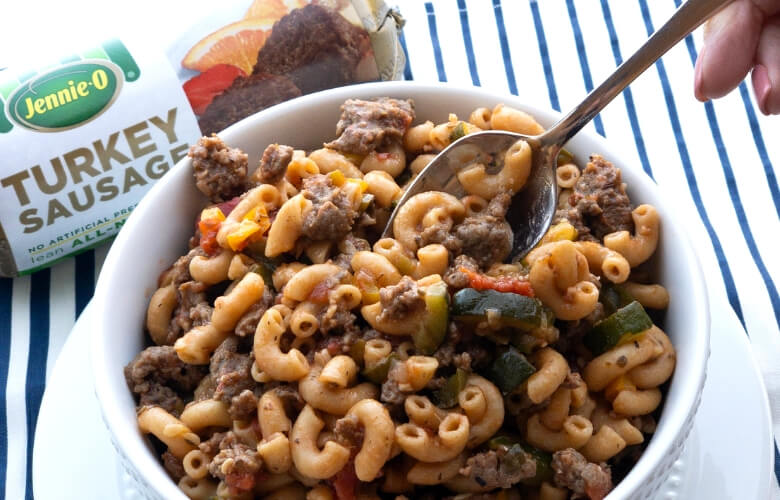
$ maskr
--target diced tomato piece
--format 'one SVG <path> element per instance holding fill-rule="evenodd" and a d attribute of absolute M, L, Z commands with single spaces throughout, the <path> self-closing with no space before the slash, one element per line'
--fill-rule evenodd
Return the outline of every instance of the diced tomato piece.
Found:
<path fill-rule="evenodd" d="M 200 246 L 208 255 L 212 256 L 216 254 L 219 249 L 219 245 L 216 238 L 218 232 L 222 221 L 215 219 L 208 219 L 206 220 L 201 220 L 197 223 L 201 234 L 200 239 Z"/>
<path fill-rule="evenodd" d="M 232 494 L 237 495 L 245 492 L 250 491 L 254 488 L 256 482 L 256 478 L 254 474 L 247 472 L 233 472 L 226 474 L 225 482 Z"/>
<path fill-rule="evenodd" d="M 240 201 L 240 197 L 234 197 L 234 198 L 225 202 L 221 203 L 217 205 L 225 216 L 227 217 L 237 205 Z"/>
<path fill-rule="evenodd" d="M 323 304 L 328 302 L 328 297 L 330 289 L 327 282 L 324 281 L 317 284 L 312 290 L 309 295 L 308 299 L 313 302 Z"/>
<path fill-rule="evenodd" d="M 479 290 L 491 289 L 496 291 L 514 293 L 530 297 L 534 297 L 533 289 L 528 281 L 516 278 L 508 277 L 493 277 L 480 274 L 462 266 L 458 269 L 469 277 L 469 287 Z"/>
<path fill-rule="evenodd" d="M 246 76 L 243 70 L 235 66 L 227 64 L 217 64 L 206 71 L 192 78 L 183 84 L 183 88 L 189 100 L 194 112 L 199 115 L 203 113 L 214 98 L 228 88 L 236 78 Z"/>
<path fill-rule="evenodd" d="M 354 500 L 356 497 L 356 490 L 358 485 L 358 481 L 354 467 L 354 462 L 350 460 L 345 467 L 334 476 L 330 480 L 336 494 L 336 498 L 339 500 Z"/>
<path fill-rule="evenodd" d="M 386 152 L 379 152 L 377 153 L 376 154 L 376 158 L 380 161 L 385 161 L 389 160 L 393 157 L 392 153 Z"/>
<path fill-rule="evenodd" d="M 331 338 L 327 343 L 326 348 L 328 352 L 332 357 L 340 353 L 341 353 L 341 341 L 335 338 Z"/>

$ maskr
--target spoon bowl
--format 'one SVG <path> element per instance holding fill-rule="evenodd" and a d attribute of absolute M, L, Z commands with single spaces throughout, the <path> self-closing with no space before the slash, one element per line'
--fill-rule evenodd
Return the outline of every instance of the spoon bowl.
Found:
<path fill-rule="evenodd" d="M 443 191 L 459 198 L 469 194 L 457 179 L 457 173 L 464 167 L 475 162 L 490 164 L 492 158 L 501 159 L 506 151 L 519 140 L 523 140 L 533 147 L 532 164 L 527 184 L 514 197 L 505 218 L 513 230 L 513 245 L 508 261 L 522 257 L 539 241 L 551 223 L 557 204 L 558 193 L 555 175 L 555 168 L 560 147 L 556 145 L 542 145 L 541 136 L 529 136 L 501 130 L 488 130 L 467 135 L 457 140 L 433 159 L 407 187 L 396 205 L 400 207 L 414 195 L 428 191 Z M 396 208 L 381 237 L 392 237 L 392 222 L 398 209 Z M 487 170 L 491 174 L 501 169 L 500 163 Z"/>

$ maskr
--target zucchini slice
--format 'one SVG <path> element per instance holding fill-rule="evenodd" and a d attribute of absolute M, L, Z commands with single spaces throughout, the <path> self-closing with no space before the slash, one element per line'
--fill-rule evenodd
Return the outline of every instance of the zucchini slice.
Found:
<path fill-rule="evenodd" d="M 584 336 L 583 341 L 585 345 L 595 357 L 614 347 L 634 340 L 653 326 L 653 322 L 638 301 L 633 301 L 619 309 L 606 318 L 596 323 L 590 331 Z"/>
<path fill-rule="evenodd" d="M 490 367 L 487 376 L 505 395 L 511 393 L 536 371 L 535 367 L 518 351 L 511 346 L 498 356 Z"/>
<path fill-rule="evenodd" d="M 549 311 L 545 308 L 540 300 L 515 293 L 503 292 L 492 290 L 478 290 L 471 288 L 466 288 L 457 292 L 453 298 L 452 313 L 459 321 L 472 322 L 481 321 L 489 314 L 497 314 L 502 324 L 527 330 L 553 323 Z"/>

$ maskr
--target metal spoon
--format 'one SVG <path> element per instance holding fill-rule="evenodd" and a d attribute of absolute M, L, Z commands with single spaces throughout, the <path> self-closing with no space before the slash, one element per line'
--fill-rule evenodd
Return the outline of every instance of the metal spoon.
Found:
<path fill-rule="evenodd" d="M 466 195 L 456 176 L 456 172 L 465 166 L 463 157 L 473 161 L 475 147 L 485 155 L 498 157 L 519 139 L 527 141 L 533 150 L 532 168 L 528 181 L 521 191 L 514 196 L 506 218 L 514 232 L 514 242 L 509 261 L 524 256 L 539 241 L 549 228 L 556 210 L 558 197 L 556 177 L 557 157 L 563 145 L 581 129 L 626 87 L 658 59 L 730 0 L 687 0 L 664 25 L 651 36 L 639 50 L 623 63 L 600 86 L 595 89 L 577 106 L 548 130 L 537 136 L 527 136 L 511 132 L 492 130 L 470 134 L 454 142 L 433 159 L 418 175 L 408 187 L 391 215 L 383 233 L 383 237 L 391 236 L 393 223 L 400 207 L 411 197 L 424 191 L 444 191 L 458 197 Z"/>

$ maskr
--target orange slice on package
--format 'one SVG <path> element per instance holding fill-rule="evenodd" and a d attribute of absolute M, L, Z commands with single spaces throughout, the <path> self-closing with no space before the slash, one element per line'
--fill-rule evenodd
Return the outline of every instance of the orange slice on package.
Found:
<path fill-rule="evenodd" d="M 212 33 L 201 40 L 191 48 L 182 61 L 182 67 L 203 72 L 218 64 L 228 64 L 238 67 L 246 74 L 251 74 L 259 51 L 270 34 L 274 24 L 279 19 L 266 17 L 246 19 L 227 25 Z"/>
<path fill-rule="evenodd" d="M 254 0 L 244 16 L 244 20 L 258 17 L 279 19 L 294 9 L 302 7 L 309 3 L 307 0 Z"/>

